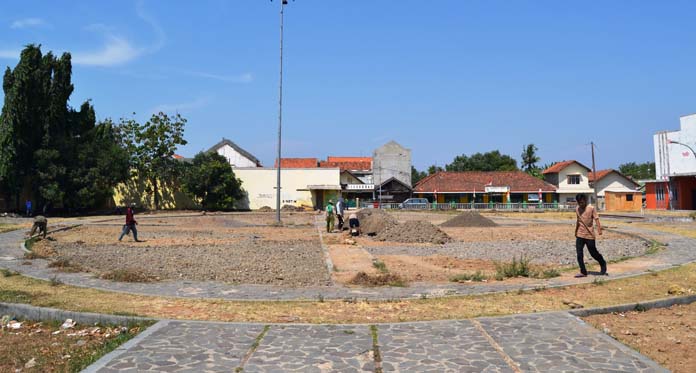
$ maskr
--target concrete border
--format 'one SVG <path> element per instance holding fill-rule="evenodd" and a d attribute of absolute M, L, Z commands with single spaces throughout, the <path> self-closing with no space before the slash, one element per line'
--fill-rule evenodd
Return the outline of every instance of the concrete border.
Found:
<path fill-rule="evenodd" d="M 34 306 L 26 304 L 0 302 L 0 314 L 7 314 L 21 317 L 27 319 L 37 321 L 48 320 L 63 321 L 67 319 L 71 319 L 80 324 L 95 324 L 122 325 L 135 322 L 150 321 L 154 321 L 157 319 L 134 316 L 125 316 L 102 314 L 97 313 L 69 311 L 52 308 Z"/>
<path fill-rule="evenodd" d="M 94 373 L 105 367 L 110 362 L 141 342 L 143 340 L 159 330 L 165 327 L 170 323 L 167 319 L 163 321 L 160 321 L 153 325 L 107 354 L 81 371 L 83 373 Z"/>
<path fill-rule="evenodd" d="M 647 310 L 657 308 L 666 308 L 677 304 L 684 305 L 696 302 L 696 295 L 690 295 L 686 296 L 669 298 L 664 298 L 650 301 L 624 304 L 614 306 L 593 308 L 572 310 L 567 312 L 577 317 L 584 317 L 599 314 L 604 314 L 616 312 L 624 312 L 633 311 L 638 309 L 643 310 Z"/>

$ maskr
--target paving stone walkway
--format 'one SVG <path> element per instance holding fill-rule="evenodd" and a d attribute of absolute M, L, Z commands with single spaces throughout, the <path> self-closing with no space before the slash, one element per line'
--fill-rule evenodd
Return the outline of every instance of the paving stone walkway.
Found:
<path fill-rule="evenodd" d="M 500 283 L 495 282 L 467 284 L 450 283 L 445 284 L 414 283 L 406 287 L 362 288 L 352 288 L 339 285 L 306 287 L 299 288 L 268 285 L 234 285 L 212 281 L 205 282 L 187 281 L 164 281 L 152 283 L 125 283 L 99 279 L 88 273 L 62 273 L 47 267 L 48 261 L 39 259 L 28 261 L 22 259 L 24 253 L 20 246 L 24 231 L 13 231 L 0 234 L 0 267 L 17 271 L 26 276 L 47 280 L 55 278 L 69 285 L 136 294 L 158 296 L 168 296 L 190 298 L 215 298 L 229 300 L 309 300 L 321 298 L 326 299 L 363 299 L 376 300 L 464 295 L 523 290 L 530 290 L 542 287 L 546 288 L 593 282 L 593 276 L 582 279 L 552 279 L 531 281 L 525 285 Z M 610 280 L 634 276 L 683 264 L 696 261 L 696 240 L 673 234 L 630 227 L 617 228 L 616 231 L 637 234 L 650 234 L 668 245 L 666 249 L 650 256 L 654 260 L 651 266 L 611 276 Z"/>
<path fill-rule="evenodd" d="M 469 320 L 367 325 L 273 325 L 171 321 L 161 321 L 130 342 L 96 362 L 86 372 L 160 371 L 169 372 L 335 372 L 599 372 L 658 372 L 667 371 L 651 360 L 628 348 L 568 313 L 558 312 Z"/>

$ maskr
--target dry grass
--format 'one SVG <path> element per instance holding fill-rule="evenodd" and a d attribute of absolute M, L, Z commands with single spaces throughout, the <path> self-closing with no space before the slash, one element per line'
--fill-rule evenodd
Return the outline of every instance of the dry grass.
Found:
<path fill-rule="evenodd" d="M 352 299 L 348 301 L 322 301 L 285 301 L 271 302 L 229 301 L 210 299 L 201 300 L 143 296 L 103 291 L 62 285 L 51 287 L 48 282 L 20 276 L 0 277 L 0 299 L 9 302 L 29 303 L 38 306 L 54 307 L 69 310 L 116 314 L 138 315 L 163 318 L 255 322 L 356 323 L 391 322 L 446 319 L 461 319 L 481 316 L 526 313 L 567 309 L 562 300 L 570 299 L 587 307 L 598 307 L 668 297 L 669 286 L 678 285 L 693 293 L 696 282 L 696 263 L 683 266 L 638 277 L 604 282 L 602 286 L 588 284 L 555 289 L 538 289 L 534 291 L 460 297 L 385 301 L 368 301 Z"/>

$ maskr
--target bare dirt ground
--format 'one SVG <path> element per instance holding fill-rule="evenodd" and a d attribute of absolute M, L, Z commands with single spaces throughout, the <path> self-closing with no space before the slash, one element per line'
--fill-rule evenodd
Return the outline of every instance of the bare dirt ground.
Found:
<path fill-rule="evenodd" d="M 674 372 L 696 372 L 696 355 L 693 350 L 696 345 L 696 302 L 688 305 L 677 305 L 667 308 L 653 309 L 643 312 L 616 313 L 590 316 L 583 319 L 599 329 L 604 331 L 616 339 L 648 356 L 657 362 Z"/>
<path fill-rule="evenodd" d="M 272 226 L 275 216 L 271 214 L 248 213 L 244 214 L 175 217 L 157 216 L 137 216 L 140 242 L 134 242 L 132 237 L 125 236 L 122 243 L 117 241 L 122 226 L 121 220 L 108 219 L 93 225 L 87 225 L 53 235 L 54 241 L 43 240 L 35 245 L 34 250 L 68 262 L 81 269 L 99 276 L 109 277 L 115 271 L 134 272 L 134 276 L 120 276 L 130 278 L 158 280 L 213 280 L 232 283 L 286 285 L 291 286 L 326 285 L 329 279 L 317 230 L 314 225 L 315 215 L 310 213 L 293 213 L 283 214 L 284 225 L 280 227 Z"/>

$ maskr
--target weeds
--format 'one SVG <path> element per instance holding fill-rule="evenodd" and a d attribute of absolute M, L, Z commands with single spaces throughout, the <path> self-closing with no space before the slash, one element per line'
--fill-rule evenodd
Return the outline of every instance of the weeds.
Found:
<path fill-rule="evenodd" d="M 450 279 L 451 282 L 460 282 L 458 283 L 471 281 L 474 282 L 482 282 L 487 280 L 488 276 L 484 275 L 481 271 L 477 271 L 474 273 L 465 273 L 457 275 L 451 278 Z"/>
<path fill-rule="evenodd" d="M 18 272 L 2 268 L 1 270 L 0 268 L 0 273 L 2 276 L 3 277 L 10 277 L 15 276 L 20 274 Z"/>
<path fill-rule="evenodd" d="M 606 282 L 605 280 L 598 277 L 595 277 L 592 283 L 593 283 L 593 285 L 601 286 L 606 284 Z"/>
<path fill-rule="evenodd" d="M 514 257 L 512 261 L 507 263 L 499 262 L 495 262 L 496 274 L 495 276 L 496 280 L 501 280 L 506 278 L 523 277 L 531 277 L 532 271 L 530 265 L 530 259 L 523 255 L 518 258 Z"/>
<path fill-rule="evenodd" d="M 150 282 L 154 280 L 151 276 L 145 274 L 130 270 L 126 269 L 119 269 L 103 273 L 100 277 L 104 279 L 120 282 Z"/>
<path fill-rule="evenodd" d="M 63 281 L 58 278 L 57 276 L 54 276 L 50 278 L 49 282 L 50 286 L 58 286 L 63 285 Z"/>
<path fill-rule="evenodd" d="M 378 329 L 376 325 L 370 325 L 370 331 L 372 336 L 373 348 L 374 360 L 376 365 L 375 370 L 376 373 L 382 373 L 383 371 L 381 365 L 382 359 L 380 350 L 379 346 L 378 335 Z"/>
<path fill-rule="evenodd" d="M 51 268 L 55 268 L 60 271 L 69 273 L 80 272 L 84 270 L 80 265 L 70 262 L 68 259 L 60 258 L 56 260 L 49 263 L 47 267 Z"/>
<path fill-rule="evenodd" d="M 368 286 L 381 286 L 404 287 L 407 285 L 406 281 L 398 275 L 390 273 L 386 273 L 375 275 L 370 275 L 366 273 L 361 271 L 356 274 L 348 283 L 353 285 Z"/>
<path fill-rule="evenodd" d="M 542 271 L 535 274 L 534 277 L 537 278 L 546 279 L 558 277 L 560 276 L 560 272 L 558 269 L 554 268 L 549 268 L 551 269 L 546 269 Z"/>
<path fill-rule="evenodd" d="M 373 267 L 377 269 L 379 272 L 384 273 L 388 273 L 388 270 L 385 263 L 382 261 L 378 259 L 374 259 L 372 263 Z"/>
<path fill-rule="evenodd" d="M 653 240 L 652 239 L 648 248 L 645 253 L 645 255 L 650 255 L 659 252 L 663 245 L 660 242 Z"/>

